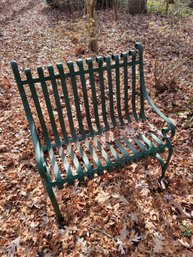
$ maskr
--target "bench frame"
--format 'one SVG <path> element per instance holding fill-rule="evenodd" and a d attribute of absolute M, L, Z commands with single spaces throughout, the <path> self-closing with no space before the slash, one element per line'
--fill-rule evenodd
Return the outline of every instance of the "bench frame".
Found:
<path fill-rule="evenodd" d="M 13 60 L 11 63 L 12 68 L 24 107 L 28 121 L 34 147 L 35 156 L 37 167 L 46 187 L 48 194 L 59 222 L 64 220 L 60 210 L 53 188 L 53 187 L 57 186 L 59 190 L 63 188 L 64 183 L 73 184 L 74 179 L 83 180 L 84 176 L 80 173 L 76 178 L 72 177 L 67 181 L 61 179 L 60 174 L 56 172 L 56 181 L 51 183 L 50 174 L 44 156 L 45 147 L 43 147 L 40 143 L 30 107 L 25 93 L 24 86 L 29 85 L 35 90 L 34 83 L 39 82 L 46 86 L 46 81 L 48 81 L 59 78 L 78 75 L 82 76 L 86 73 L 93 72 L 92 59 L 88 58 L 87 60 L 88 70 L 83 69 L 82 60 L 78 60 L 77 64 L 82 72 L 79 73 L 74 70 L 72 61 L 67 63 L 70 72 L 65 74 L 61 64 L 57 65 L 59 71 L 61 71 L 59 75 L 54 75 L 52 66 L 48 66 L 48 68 L 50 75 L 46 77 L 43 75 L 43 71 L 41 67 L 37 67 L 39 78 L 32 78 L 30 69 L 26 69 L 25 72 L 27 79 L 23 80 L 21 78 L 17 63 Z M 137 49 L 139 58 L 136 61 L 136 51 L 132 50 L 127 53 L 123 53 L 120 57 L 124 60 L 124 64 L 119 64 L 119 58 L 117 54 L 112 57 L 116 64 L 109 66 L 109 69 L 115 69 L 118 67 L 127 67 L 129 64 L 135 72 L 135 65 L 139 65 L 140 87 L 140 99 L 141 103 L 139 116 L 135 116 L 136 122 L 146 120 L 144 109 L 144 99 L 148 102 L 150 106 L 157 115 L 163 119 L 163 120 L 168 125 L 161 130 L 162 136 L 165 140 L 166 144 L 165 148 L 157 150 L 156 149 L 152 150 L 150 144 L 151 155 L 157 158 L 161 165 L 162 169 L 160 180 L 164 179 L 166 170 L 170 161 L 173 151 L 171 139 L 175 134 L 175 127 L 171 121 L 155 106 L 148 94 L 145 86 L 143 64 L 143 49 L 141 43 L 136 43 L 136 49 Z M 76 137 L 76 134 L 72 135 L 71 141 L 76 142 L 83 140 L 89 136 L 94 136 L 103 132 L 102 130 L 97 132 L 91 131 L 92 133 L 84 135 L 80 138 Z M 142 157 L 137 153 L 134 158 L 130 158 L 123 163 L 136 161 Z M 165 151 L 166 147 L 168 150 L 168 155 L 165 161 L 161 156 L 160 153 Z M 99 66 L 98 70 L 100 73 L 100 67 L 102 67 L 103 57 L 97 57 L 97 61 Z M 92 169 L 87 175 L 88 179 L 93 179 Z M 48 150 L 54 146 L 50 143 L 49 138 L 47 144 Z M 128 56 L 131 56 L 132 60 L 130 64 L 126 61 Z M 102 175 L 104 171 L 99 169 L 98 172 L 93 171 L 99 175 Z M 135 77 L 132 73 L 132 84 L 135 84 Z M 122 163 L 116 162 L 116 168 L 124 164 Z M 132 105 L 133 113 L 135 113 L 135 105 L 133 102 Z M 109 63 L 109 57 L 104 57 L 107 64 Z M 101 169 L 110 169 L 108 166 Z M 108 131 L 108 127 L 106 127 L 104 131 Z M 78 124 L 82 124 L 80 120 Z M 77 93 L 74 88 L 74 93 Z M 102 81 L 100 76 L 100 83 Z M 35 91 L 32 93 L 35 95 Z M 55 142 L 56 146 L 57 142 Z M 129 114 L 128 119 L 129 121 Z"/>

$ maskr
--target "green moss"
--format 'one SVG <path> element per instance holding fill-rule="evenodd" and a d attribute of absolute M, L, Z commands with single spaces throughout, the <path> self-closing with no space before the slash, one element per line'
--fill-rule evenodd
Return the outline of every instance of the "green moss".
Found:
<path fill-rule="evenodd" d="M 181 234 L 185 237 L 189 237 L 193 234 L 192 233 L 191 229 L 189 225 L 183 225 L 182 223 L 181 228 Z"/>

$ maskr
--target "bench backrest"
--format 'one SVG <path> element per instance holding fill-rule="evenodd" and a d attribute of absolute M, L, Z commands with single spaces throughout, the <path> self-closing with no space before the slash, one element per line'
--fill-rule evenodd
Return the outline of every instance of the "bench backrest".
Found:
<path fill-rule="evenodd" d="M 111 57 L 109 56 L 96 58 L 96 62 L 90 58 L 86 59 L 86 64 L 80 58 L 75 65 L 73 62 L 67 62 L 67 68 L 61 64 L 57 64 L 57 73 L 51 65 L 45 70 L 41 67 L 37 67 L 37 75 L 34 78 L 30 69 L 25 69 L 25 78 L 22 79 L 16 61 L 11 62 L 12 67 L 29 123 L 35 123 L 36 129 L 40 137 L 41 145 L 47 145 L 52 141 L 59 144 L 61 137 L 66 144 L 70 140 L 76 140 L 80 137 L 84 138 L 95 133 L 100 133 L 118 125 L 122 125 L 127 121 L 134 119 L 138 120 L 139 118 L 144 116 L 144 107 L 143 90 L 144 86 L 143 69 L 143 52 L 141 44 L 136 44 L 137 51 L 133 50 L 120 56 L 116 54 Z M 136 66 L 140 66 L 138 70 Z"/>

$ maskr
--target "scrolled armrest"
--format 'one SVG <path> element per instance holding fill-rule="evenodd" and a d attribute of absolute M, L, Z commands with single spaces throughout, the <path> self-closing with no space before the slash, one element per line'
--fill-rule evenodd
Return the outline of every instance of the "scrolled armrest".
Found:
<path fill-rule="evenodd" d="M 173 138 L 175 134 L 175 126 L 170 119 L 165 116 L 155 105 L 151 98 L 150 97 L 147 93 L 146 91 L 145 94 L 145 98 L 148 102 L 149 104 L 156 113 L 167 123 L 168 127 L 164 127 L 162 130 L 162 132 L 163 136 L 167 136 L 168 133 L 171 133 L 171 138 Z"/>

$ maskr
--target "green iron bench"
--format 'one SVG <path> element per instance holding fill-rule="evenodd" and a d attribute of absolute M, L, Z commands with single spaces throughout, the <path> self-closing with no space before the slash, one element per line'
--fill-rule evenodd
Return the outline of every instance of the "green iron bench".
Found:
<path fill-rule="evenodd" d="M 116 167 L 119 167 L 128 162 L 134 162 L 149 156 L 156 157 L 161 164 L 162 169 L 160 180 L 164 179 L 166 170 L 172 155 L 172 146 L 171 139 L 175 133 L 175 127 L 172 123 L 154 104 L 149 96 L 145 87 L 143 65 L 143 49 L 141 43 L 136 43 L 136 49 L 123 54 L 96 58 L 96 61 L 88 57 L 85 62 L 79 58 L 76 64 L 68 61 L 66 68 L 61 64 L 57 64 L 57 73 L 50 64 L 44 71 L 42 67 L 37 67 L 36 76 L 32 76 L 32 71 L 27 68 L 21 76 L 16 61 L 11 62 L 12 67 L 29 124 L 34 147 L 37 166 L 44 183 L 58 219 L 62 221 L 62 215 L 53 188 L 63 189 L 65 184 L 72 185 L 76 181 L 82 181 L 86 178 L 93 179 L 96 174 L 100 176 Z"/>

